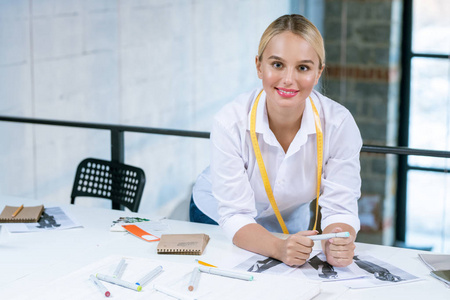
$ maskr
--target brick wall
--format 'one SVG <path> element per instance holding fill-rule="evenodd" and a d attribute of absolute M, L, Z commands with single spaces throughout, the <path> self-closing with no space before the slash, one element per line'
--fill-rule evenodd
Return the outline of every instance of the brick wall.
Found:
<path fill-rule="evenodd" d="M 398 74 L 399 66 L 400 1 L 384 0 L 325 0 L 324 35 L 327 58 L 327 67 L 323 80 L 324 93 L 345 106 L 351 111 L 360 129 L 364 145 L 395 145 L 396 141 L 399 78 Z M 359 203 L 362 228 L 358 238 L 360 241 L 390 244 L 393 238 L 393 229 L 395 185 L 395 157 L 378 154 L 361 153 L 362 196 Z"/>

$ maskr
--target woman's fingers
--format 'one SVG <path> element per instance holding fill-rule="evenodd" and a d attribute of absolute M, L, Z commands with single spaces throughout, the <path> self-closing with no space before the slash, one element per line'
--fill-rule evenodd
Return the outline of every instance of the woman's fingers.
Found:
<path fill-rule="evenodd" d="M 350 243 L 342 244 L 336 244 L 336 238 L 334 243 L 330 243 L 328 246 L 327 256 L 327 260 L 333 265 L 337 267 L 342 267 L 350 265 L 353 261 L 354 251 L 356 247 L 354 243 L 350 239 Z"/>
<path fill-rule="evenodd" d="M 284 252 L 285 252 L 283 262 L 290 266 L 297 265 L 303 265 L 309 258 L 312 251 L 312 247 L 314 246 L 314 242 L 310 239 L 300 234 L 296 234 L 291 236 L 286 240 Z"/>

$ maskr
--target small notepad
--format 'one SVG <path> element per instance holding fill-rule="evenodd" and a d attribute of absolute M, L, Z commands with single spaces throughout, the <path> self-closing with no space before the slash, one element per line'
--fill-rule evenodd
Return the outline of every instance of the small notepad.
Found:
<path fill-rule="evenodd" d="M 44 210 L 44 205 L 29 207 L 25 207 L 14 217 L 11 216 L 16 212 L 19 207 L 11 206 L 6 205 L 1 214 L 0 215 L 0 223 L 29 223 L 38 222 Z"/>
<path fill-rule="evenodd" d="M 201 255 L 209 241 L 210 237 L 206 234 L 162 234 L 161 238 L 157 247 L 157 254 L 180 254 L 197 255 Z"/>

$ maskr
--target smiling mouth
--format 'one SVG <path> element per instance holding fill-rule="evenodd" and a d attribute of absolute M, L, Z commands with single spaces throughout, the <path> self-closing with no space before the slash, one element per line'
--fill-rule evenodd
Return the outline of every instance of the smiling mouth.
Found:
<path fill-rule="evenodd" d="M 290 98 L 296 96 L 299 92 L 299 90 L 288 89 L 280 88 L 275 88 L 278 94 L 283 97 L 288 98 Z"/>

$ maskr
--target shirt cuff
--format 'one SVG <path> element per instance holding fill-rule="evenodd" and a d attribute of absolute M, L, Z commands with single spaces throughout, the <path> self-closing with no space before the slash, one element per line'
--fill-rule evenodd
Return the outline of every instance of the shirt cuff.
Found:
<path fill-rule="evenodd" d="M 354 228 L 354 229 L 357 234 L 360 229 L 360 221 L 358 217 L 356 216 L 351 215 L 335 214 L 337 215 L 332 215 L 327 217 L 321 221 L 321 229 L 323 230 L 328 226 L 335 223 L 344 223 Z"/>
<path fill-rule="evenodd" d="M 237 231 L 246 225 L 256 223 L 256 221 L 251 216 L 243 215 L 236 214 L 225 220 L 221 219 L 219 222 L 219 224 L 222 228 L 226 236 L 231 240 L 232 240 Z"/>

